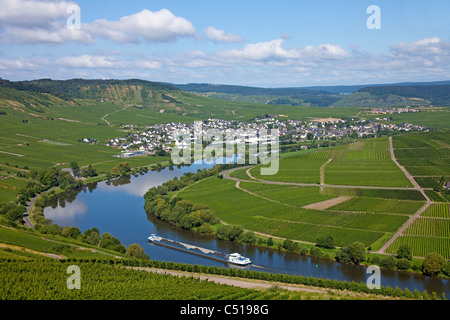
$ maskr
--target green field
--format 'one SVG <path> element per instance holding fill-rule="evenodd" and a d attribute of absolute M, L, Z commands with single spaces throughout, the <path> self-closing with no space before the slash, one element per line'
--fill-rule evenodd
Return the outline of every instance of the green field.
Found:
<path fill-rule="evenodd" d="M 330 210 L 347 211 L 365 212 L 378 213 L 385 213 L 404 214 L 411 215 L 417 212 L 425 203 L 420 201 L 413 201 L 393 199 L 367 198 L 363 197 L 356 197 L 338 205 L 332 207 Z"/>
<path fill-rule="evenodd" d="M 422 213 L 421 217 L 417 219 L 404 231 L 402 236 L 395 240 L 393 244 L 388 248 L 387 252 L 391 253 L 396 251 L 400 244 L 405 243 L 411 246 L 413 254 L 417 256 L 424 256 L 428 253 L 433 251 L 437 252 L 448 259 L 450 250 L 450 227 L 449 210 L 450 196 L 447 191 L 443 188 L 444 184 L 449 181 L 450 171 L 449 160 L 450 162 L 450 137 L 447 131 L 433 131 L 425 133 L 397 136 L 393 138 L 393 143 L 395 155 L 398 160 L 414 177 L 414 178 L 422 188 L 426 188 L 425 193 L 433 203 Z"/>
<path fill-rule="evenodd" d="M 421 213 L 423 217 L 435 217 L 446 218 L 450 218 L 450 204 L 446 203 L 436 203 L 430 205 L 425 212 Z"/>
<path fill-rule="evenodd" d="M 242 181 L 238 184 L 234 181 L 208 178 L 178 193 L 181 198 L 205 204 L 211 208 L 224 222 L 241 226 L 246 229 L 295 240 L 314 243 L 318 237 L 330 235 L 341 245 L 359 240 L 368 246 L 382 239 L 388 239 L 413 215 L 425 205 L 425 199 L 419 191 L 411 188 L 412 184 L 390 158 L 389 143 L 386 138 L 368 139 L 345 145 L 280 158 L 280 165 L 278 173 L 272 176 L 263 176 L 259 174 L 259 165 L 250 170 L 250 174 L 261 181 L 251 179 L 246 173 L 246 169 L 237 170 L 229 175 Z M 434 242 L 445 244 L 450 235 L 447 221 L 422 218 L 418 220 L 407 229 L 405 236 L 413 235 L 419 241 L 425 236 L 440 238 Z M 448 214 L 448 207 L 443 204 L 437 207 L 433 204 L 422 216 L 439 216 Z M 331 200 L 339 197 L 348 197 L 334 205 L 318 209 L 314 207 L 324 201 Z M 441 144 L 434 138 L 432 142 L 434 148 Z M 327 185 L 319 186 L 321 175 Z M 425 141 L 432 135 L 426 134 Z M 304 208 L 313 203 L 313 207 Z M 297 183 L 311 186 L 295 185 Z M 394 186 L 398 189 L 387 189 Z"/>
<path fill-rule="evenodd" d="M 370 186 L 399 187 L 412 187 L 411 183 L 404 174 L 395 164 L 390 158 L 389 145 L 387 138 L 381 138 L 377 139 L 369 139 L 341 146 L 333 147 L 296 157 L 281 158 L 277 174 L 269 176 L 262 176 L 258 166 L 254 168 L 250 171 L 255 178 L 272 181 L 277 181 L 297 183 L 306 183 L 319 184 L 321 167 L 324 172 L 324 183 L 335 185 Z M 330 158 L 331 162 L 327 163 Z"/>
<path fill-rule="evenodd" d="M 318 236 L 325 235 L 331 235 L 340 244 L 346 244 L 355 241 L 362 241 L 368 246 L 386 233 L 395 231 L 407 218 L 401 215 L 340 212 L 335 211 L 309 210 L 301 207 L 307 204 L 327 200 L 333 197 L 320 194 L 319 187 L 278 188 L 273 185 L 258 186 L 254 183 L 241 183 L 242 187 L 253 193 L 248 193 L 235 187 L 235 181 L 218 180 L 213 177 L 204 180 L 180 192 L 178 196 L 196 203 L 202 203 L 207 205 L 225 222 L 242 226 L 247 229 L 296 240 L 310 242 L 315 242 Z M 241 203 L 247 203 L 244 208 Z M 229 199 L 234 199 L 230 203 Z"/>
<path fill-rule="evenodd" d="M 434 252 L 439 254 L 446 259 L 450 259 L 450 238 L 441 238 L 425 236 L 416 236 L 406 235 L 400 237 L 396 239 L 392 245 L 386 250 L 387 253 L 396 254 L 399 247 L 403 244 L 409 246 L 412 250 L 413 256 L 424 257 L 429 253 Z"/>

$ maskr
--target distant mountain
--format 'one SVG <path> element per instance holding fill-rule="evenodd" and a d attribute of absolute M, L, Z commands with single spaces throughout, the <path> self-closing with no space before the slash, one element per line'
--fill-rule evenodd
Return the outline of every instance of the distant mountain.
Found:
<path fill-rule="evenodd" d="M 427 106 L 431 105 L 438 106 L 450 106 L 450 84 L 436 85 L 423 86 L 419 85 L 403 86 L 378 86 L 362 88 L 348 96 L 335 103 L 334 106 L 339 107 L 392 107 L 415 106 Z"/>
<path fill-rule="evenodd" d="M 177 108 L 182 102 L 178 101 L 188 95 L 192 95 L 170 85 L 136 79 L 122 80 L 90 80 L 82 79 L 60 80 L 43 79 L 28 81 L 20 81 L 14 82 L 6 80 L 0 79 L 0 101 L 6 105 L 24 107 L 35 112 L 44 113 L 47 108 L 58 105 L 64 102 L 74 105 L 78 105 L 83 102 L 107 102 L 120 105 L 129 106 L 138 106 L 149 110 L 158 111 L 164 108 L 165 112 L 170 112 L 183 114 L 185 111 L 178 111 Z"/>
<path fill-rule="evenodd" d="M 73 99 L 90 99 L 126 103 L 140 103 L 153 100 L 161 97 L 153 97 L 154 92 L 165 92 L 178 91 L 180 90 L 170 85 L 136 79 L 124 80 L 92 80 L 80 79 L 62 80 L 40 79 L 39 80 L 11 82 L 10 83 L 17 90 L 51 94 L 64 100 Z"/>
<path fill-rule="evenodd" d="M 316 87 L 304 88 L 266 88 L 243 86 L 204 84 L 173 84 L 154 82 L 139 79 L 117 80 L 90 80 L 82 79 L 60 80 L 43 79 L 28 81 L 11 81 L 0 79 L 0 101 L 5 101 L 8 106 L 16 103 L 36 112 L 44 112 L 42 108 L 50 107 L 65 101 L 75 105 L 83 100 L 88 101 L 108 102 L 121 105 L 138 107 L 158 112 L 173 113 L 183 115 L 213 112 L 199 106 L 203 105 L 214 106 L 223 104 L 206 97 L 223 100 L 271 105 L 281 105 L 323 107 L 386 107 L 419 106 L 450 106 L 450 81 L 433 82 L 426 85 L 415 83 L 408 85 L 395 84 L 391 85 L 355 86 Z M 349 95 L 325 90 L 314 90 L 310 88 L 324 88 L 337 91 L 358 89 Z"/>
<path fill-rule="evenodd" d="M 314 90 L 302 88 L 266 88 L 231 85 L 220 85 L 200 83 L 193 83 L 189 84 L 174 84 L 172 85 L 184 91 L 199 93 L 213 98 L 234 101 L 281 105 L 295 105 L 328 106 L 341 99 L 341 95 L 336 93 L 323 90 Z"/>
<path fill-rule="evenodd" d="M 228 85 L 202 84 L 173 84 L 178 88 L 185 91 L 193 92 L 224 100 L 241 101 L 257 103 L 299 105 L 305 105 L 325 107 L 331 106 L 338 107 L 393 107 L 425 105 L 445 106 L 450 104 L 450 81 L 437 81 L 435 82 L 410 82 L 390 84 L 357 85 L 345 86 L 323 86 L 288 88 L 266 88 Z"/>
<path fill-rule="evenodd" d="M 301 87 L 305 89 L 316 90 L 322 90 L 335 93 L 351 94 L 363 88 L 373 87 L 388 86 L 424 86 L 439 85 L 450 84 L 450 81 L 437 81 L 433 82 L 407 82 L 387 84 L 379 84 L 357 85 L 351 85 L 329 86 L 317 86 Z"/>

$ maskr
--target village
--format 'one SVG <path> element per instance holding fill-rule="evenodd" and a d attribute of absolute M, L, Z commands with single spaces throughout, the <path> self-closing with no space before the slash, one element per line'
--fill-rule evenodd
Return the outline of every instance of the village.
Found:
<path fill-rule="evenodd" d="M 259 117 L 250 122 L 241 122 L 234 120 L 226 120 L 211 118 L 201 122 L 203 132 L 212 129 L 225 136 L 228 129 L 254 130 L 265 130 L 278 129 L 279 138 L 281 143 L 294 143 L 325 140 L 339 140 L 347 138 L 356 138 L 375 137 L 381 133 L 386 134 L 393 132 L 429 131 L 428 127 L 415 125 L 410 123 L 396 124 L 386 124 L 364 119 L 350 119 L 346 120 L 330 118 L 303 121 L 288 119 L 282 119 L 279 115 L 267 116 Z M 155 154 L 156 152 L 169 153 L 181 134 L 194 136 L 195 124 L 191 123 L 172 123 L 147 125 L 145 131 L 131 133 L 127 136 L 114 138 L 108 141 L 106 145 L 122 151 L 121 157 L 126 157 L 149 154 Z"/>

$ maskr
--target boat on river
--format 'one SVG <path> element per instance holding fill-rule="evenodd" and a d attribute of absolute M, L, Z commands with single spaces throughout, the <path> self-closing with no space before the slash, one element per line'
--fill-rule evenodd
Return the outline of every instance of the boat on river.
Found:
<path fill-rule="evenodd" d="M 224 262 L 230 263 L 241 266 L 251 265 L 251 260 L 248 258 L 243 256 L 238 253 L 234 253 L 228 254 L 203 248 L 196 246 L 172 240 L 168 239 L 153 234 L 147 239 L 152 243 L 171 248 L 190 253 L 206 257 Z"/>

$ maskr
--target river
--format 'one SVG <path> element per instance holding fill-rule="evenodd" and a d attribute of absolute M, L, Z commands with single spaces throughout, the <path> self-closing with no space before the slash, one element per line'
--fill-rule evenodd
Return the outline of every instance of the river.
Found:
<path fill-rule="evenodd" d="M 182 263 L 224 267 L 230 267 L 225 263 L 148 243 L 147 239 L 150 234 L 154 234 L 171 239 L 227 253 L 238 252 L 252 260 L 251 270 L 308 276 L 319 278 L 361 282 L 365 282 L 370 275 L 366 273 L 366 267 L 343 264 L 319 258 L 286 253 L 215 239 L 177 228 L 154 217 L 148 219 L 144 209 L 144 201 L 143 196 L 148 189 L 161 184 L 176 177 L 180 177 L 187 172 L 195 172 L 200 169 L 213 167 L 206 164 L 193 164 L 189 166 L 166 168 L 159 171 L 150 171 L 144 174 L 126 176 L 110 182 L 104 181 L 90 187 L 86 187 L 83 191 L 61 196 L 50 206 L 45 208 L 44 215 L 58 225 L 79 227 L 82 232 L 93 227 L 97 227 L 101 233 L 107 232 L 117 238 L 126 246 L 135 243 L 139 244 L 152 259 Z M 387 270 L 381 269 L 381 285 L 406 289 L 440 293 L 445 292 L 446 296 L 450 296 L 450 281 L 446 279 L 434 278 L 411 273 Z"/>

